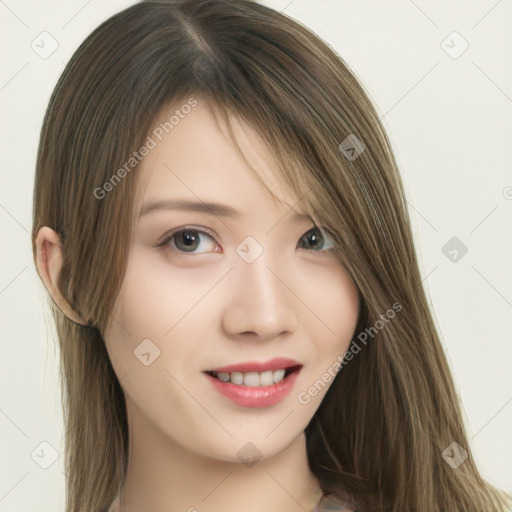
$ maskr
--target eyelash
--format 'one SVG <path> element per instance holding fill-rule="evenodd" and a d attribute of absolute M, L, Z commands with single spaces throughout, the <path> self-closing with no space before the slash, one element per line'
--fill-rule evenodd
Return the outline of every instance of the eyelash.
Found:
<path fill-rule="evenodd" d="M 156 246 L 160 247 L 164 247 L 164 249 L 169 249 L 181 255 L 188 257 L 196 257 L 209 253 L 198 253 L 182 251 L 169 245 L 172 239 L 177 235 L 185 231 L 189 231 L 207 236 L 214 240 L 217 245 L 221 245 L 220 242 L 214 233 L 204 228 L 200 229 L 192 226 L 184 226 L 186 227 L 181 227 L 164 236 L 163 240 Z M 325 238 L 331 237 L 328 230 L 322 230 L 317 226 L 313 226 L 300 237 L 300 240 L 311 231 L 315 230 L 315 228 L 319 230 Z M 329 253 L 333 251 L 334 247 L 334 243 L 331 243 L 331 247 L 315 251 L 313 252 L 322 253 Z"/>

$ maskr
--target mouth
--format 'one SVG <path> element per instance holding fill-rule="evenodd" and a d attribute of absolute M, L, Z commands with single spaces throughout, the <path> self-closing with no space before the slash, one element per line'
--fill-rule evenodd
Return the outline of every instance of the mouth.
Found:
<path fill-rule="evenodd" d="M 255 387 L 261 387 L 272 386 L 279 383 L 294 373 L 300 371 L 303 365 L 293 359 L 281 357 L 279 357 L 265 361 L 248 361 L 212 369 L 204 372 L 214 378 L 226 383 L 232 383 L 240 386 Z"/>
<path fill-rule="evenodd" d="M 252 362 L 204 371 L 207 379 L 219 393 L 239 406 L 247 408 L 265 408 L 274 406 L 285 400 L 293 389 L 303 365 L 292 360 L 281 358 L 264 363 Z"/>

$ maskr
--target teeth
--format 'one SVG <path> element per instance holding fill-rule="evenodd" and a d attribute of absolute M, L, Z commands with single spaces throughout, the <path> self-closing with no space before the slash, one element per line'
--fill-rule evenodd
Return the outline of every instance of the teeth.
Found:
<path fill-rule="evenodd" d="M 230 381 L 236 384 L 243 384 L 244 378 L 243 374 L 239 372 L 232 372 L 230 375 Z"/>
<path fill-rule="evenodd" d="M 279 382 L 284 379 L 285 371 L 284 369 L 280 369 L 273 372 L 273 376 L 274 382 Z"/>
<path fill-rule="evenodd" d="M 267 386 L 272 385 L 274 384 L 273 371 L 267 371 L 263 372 L 258 376 L 257 372 L 256 374 L 259 378 L 259 384 L 262 386 Z"/>
<path fill-rule="evenodd" d="M 218 372 L 220 373 L 212 372 L 219 380 L 226 382 L 230 381 L 235 384 L 249 386 L 249 387 L 268 386 L 279 383 L 284 379 L 285 369 L 280 369 L 275 371 L 253 372 L 231 372 L 233 373 Z"/>
<path fill-rule="evenodd" d="M 260 375 L 256 372 L 248 372 L 243 375 L 243 384 L 246 386 L 255 387 L 260 386 Z"/>

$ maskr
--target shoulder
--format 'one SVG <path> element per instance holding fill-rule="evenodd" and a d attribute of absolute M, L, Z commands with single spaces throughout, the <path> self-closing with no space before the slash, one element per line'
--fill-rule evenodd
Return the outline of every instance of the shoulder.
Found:
<path fill-rule="evenodd" d="M 313 512 L 357 512 L 353 505 L 348 501 L 342 499 L 331 494 L 324 494 L 319 501 L 316 506 Z"/>

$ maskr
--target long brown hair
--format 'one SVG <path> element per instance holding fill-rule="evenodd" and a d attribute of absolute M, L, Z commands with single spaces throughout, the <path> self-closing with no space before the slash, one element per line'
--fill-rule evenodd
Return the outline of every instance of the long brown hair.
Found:
<path fill-rule="evenodd" d="M 367 93 L 342 58 L 303 25 L 271 9 L 248 0 L 162 1 L 137 3 L 106 20 L 84 41 L 68 63 L 50 99 L 40 137 L 35 180 L 32 239 L 35 262 L 37 231 L 47 225 L 60 234 L 64 257 L 58 288 L 88 325 L 75 323 L 50 301 L 60 343 L 65 439 L 67 495 L 66 512 L 107 510 L 122 488 L 128 456 L 128 431 L 124 397 L 119 378 L 113 370 L 102 337 L 124 276 L 134 221 L 132 211 L 138 165 L 123 173 L 117 172 L 144 143 L 162 109 L 194 99 L 207 104 L 229 124 L 229 115 L 236 115 L 258 131 L 275 160 L 276 175 L 294 191 L 302 206 L 334 235 L 337 256 L 359 288 L 361 309 L 355 336 L 373 327 L 375 332 L 350 361 L 345 361 L 306 430 L 308 460 L 324 491 L 352 500 L 360 511 L 449 511 L 453 512 L 504 511 L 512 500 L 482 479 L 472 457 L 455 388 L 422 285 L 402 183 L 391 146 Z M 455 469 L 442 455 L 454 443 L 464 449 L 468 457 Z M 374 328 L 394 303 L 401 307 L 383 328 Z"/>

